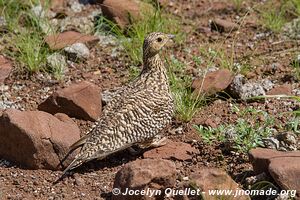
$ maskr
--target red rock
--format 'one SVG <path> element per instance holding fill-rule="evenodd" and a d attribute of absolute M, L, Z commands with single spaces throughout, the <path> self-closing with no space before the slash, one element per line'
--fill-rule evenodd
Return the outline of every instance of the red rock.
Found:
<path fill-rule="evenodd" d="M 222 32 L 226 32 L 226 33 L 237 30 L 238 29 L 238 25 L 235 23 L 227 20 L 219 19 L 214 19 L 211 23 L 211 29 L 214 30 L 215 30 L 222 33 Z"/>
<path fill-rule="evenodd" d="M 64 0 L 51 0 L 50 2 L 50 6 L 51 10 L 58 11 L 64 8 L 65 7 L 67 2 Z"/>
<path fill-rule="evenodd" d="M 4 57 L 5 56 L 0 55 L 0 84 L 3 83 L 4 83 L 4 81 L 10 74 L 12 70 L 12 65 L 11 61 L 10 61 Z"/>
<path fill-rule="evenodd" d="M 163 190 L 167 188 L 172 188 L 176 182 L 176 178 L 177 174 L 175 164 L 170 161 L 159 159 L 141 159 L 143 160 L 138 160 L 131 162 L 127 164 L 121 169 L 117 173 L 115 179 L 113 188 L 119 188 L 123 193 L 126 189 L 141 190 L 147 190 L 148 188 L 154 190 Z M 131 200 L 158 199 L 156 198 L 149 198 L 149 196 L 135 195 L 126 196 L 122 195 L 113 195 L 112 198 L 114 200 Z"/>
<path fill-rule="evenodd" d="M 268 168 L 270 163 L 270 159 L 273 157 L 280 156 L 281 154 L 281 152 L 271 149 L 259 148 L 254 149 L 250 150 L 249 155 L 249 159 L 253 167 L 255 174 L 260 174 L 264 172 L 268 173 Z"/>
<path fill-rule="evenodd" d="M 86 35 L 73 31 L 67 31 L 65 32 L 53 35 L 48 35 L 45 39 L 46 42 L 52 50 L 56 50 L 61 49 L 65 47 L 69 46 L 75 43 L 85 43 L 88 45 L 92 45 L 99 41 L 99 40 L 100 39 L 95 36 L 90 35 Z"/>
<path fill-rule="evenodd" d="M 197 150 L 189 144 L 181 142 L 174 142 L 170 140 L 168 140 L 166 145 L 159 147 L 155 148 L 145 152 L 143 155 L 144 158 L 155 158 L 172 159 L 184 161 L 185 160 L 191 160 L 192 158 L 192 154 L 197 152 Z"/>
<path fill-rule="evenodd" d="M 300 151 L 298 151 L 293 153 L 293 157 L 291 154 L 290 156 L 285 152 L 283 153 L 284 157 L 283 156 L 279 156 L 276 158 L 272 158 L 270 163 L 269 166 L 269 172 L 275 181 L 281 188 L 281 189 L 288 190 L 294 190 L 298 191 L 297 195 L 300 200 L 300 178 L 299 180 L 300 174 Z"/>
<path fill-rule="evenodd" d="M 80 138 L 80 131 L 77 125 L 67 116 L 63 114 L 59 114 L 52 116 L 51 114 L 40 111 L 20 111 L 13 109 L 9 109 L 4 111 L 0 119 L 0 157 L 18 163 L 22 166 L 32 169 L 56 169 L 60 162 L 68 152 L 70 146 Z M 66 163 L 70 162 L 73 156 L 70 156 Z"/>
<path fill-rule="evenodd" d="M 196 170 L 197 171 L 190 175 L 190 179 L 191 183 L 196 184 L 197 188 L 202 189 L 200 190 L 206 192 L 202 194 L 205 200 L 211 200 L 220 199 L 229 200 L 233 199 L 250 200 L 250 197 L 246 195 L 242 195 L 240 196 L 234 197 L 231 195 L 224 195 L 220 196 L 214 195 L 210 195 L 208 194 L 208 190 L 233 190 L 234 193 L 237 189 L 241 190 L 238 185 L 225 171 L 215 168 L 203 168 Z"/>
<path fill-rule="evenodd" d="M 152 12 L 153 7 L 152 9 L 151 5 L 140 1 L 134 0 L 104 0 L 102 4 L 101 3 L 101 8 L 104 16 L 105 16 L 109 19 L 115 22 L 122 28 L 124 28 L 129 25 L 132 20 L 132 19 L 137 20 L 142 18 L 142 11 L 147 12 Z"/>
<path fill-rule="evenodd" d="M 269 91 L 268 90 L 267 95 L 292 95 L 292 85 L 290 84 L 283 84 L 285 85 L 280 85 L 275 87 Z"/>
<path fill-rule="evenodd" d="M 298 157 L 300 156 L 299 151 L 293 151 L 287 152 L 279 151 L 271 149 L 261 148 L 255 148 L 257 149 L 252 149 L 249 153 L 249 159 L 252 165 L 253 165 L 253 169 L 255 173 L 255 174 L 259 174 L 263 172 L 269 173 L 268 172 L 269 166 L 273 159 L 277 159 L 287 157 L 289 158 Z"/>
<path fill-rule="evenodd" d="M 224 90 L 225 89 L 229 86 L 233 79 L 233 74 L 227 69 L 223 69 L 216 71 L 212 72 L 208 72 L 204 78 L 204 81 L 201 77 L 201 79 L 195 79 L 192 83 L 192 89 L 194 90 L 194 94 L 197 95 L 200 93 L 204 93 L 207 95 L 212 95 Z"/>
<path fill-rule="evenodd" d="M 289 190 L 295 190 L 300 191 L 300 180 L 294 177 L 300 177 L 300 151 L 284 152 L 270 149 L 260 148 L 250 150 L 249 155 L 249 159 L 253 166 L 254 171 L 257 175 L 263 172 L 270 174 L 274 180 L 282 189 Z M 300 197 L 298 192 L 297 194 L 299 198 Z"/>
<path fill-rule="evenodd" d="M 87 120 L 94 121 L 98 119 L 101 113 L 101 108 L 102 108 L 100 88 L 93 84 L 85 81 L 75 84 L 73 84 L 66 88 L 57 90 L 55 93 L 38 106 L 38 109 L 44 111 L 48 112 L 52 114 L 59 113 L 64 113 L 69 116 L 81 119 Z"/>

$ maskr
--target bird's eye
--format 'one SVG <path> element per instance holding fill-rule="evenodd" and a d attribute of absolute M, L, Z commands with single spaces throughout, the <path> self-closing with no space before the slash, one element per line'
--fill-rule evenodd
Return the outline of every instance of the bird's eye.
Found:
<path fill-rule="evenodd" d="M 162 38 L 160 36 L 158 39 L 157 37 L 157 42 L 161 42 L 162 40 Z"/>

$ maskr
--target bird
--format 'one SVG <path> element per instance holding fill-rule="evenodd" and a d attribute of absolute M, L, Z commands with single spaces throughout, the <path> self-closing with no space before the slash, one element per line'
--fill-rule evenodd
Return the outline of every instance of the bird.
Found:
<path fill-rule="evenodd" d="M 95 159 L 99 160 L 103 159 L 109 155 L 122 150 L 127 149 L 135 145 L 145 148 L 151 146 L 159 146 L 164 144 L 166 140 L 161 135 L 162 130 L 171 122 L 174 112 L 174 102 L 170 88 L 167 73 L 167 69 L 160 57 L 159 53 L 163 48 L 167 44 L 176 36 L 159 32 L 152 32 L 145 37 L 143 45 L 143 67 L 140 73 L 137 77 L 127 84 L 118 89 L 113 95 L 105 107 L 101 116 L 95 123 L 92 129 L 69 148 L 69 153 L 80 147 L 82 147 L 74 159 L 63 172 L 63 176 L 67 172 L 74 169 L 87 162 Z"/>

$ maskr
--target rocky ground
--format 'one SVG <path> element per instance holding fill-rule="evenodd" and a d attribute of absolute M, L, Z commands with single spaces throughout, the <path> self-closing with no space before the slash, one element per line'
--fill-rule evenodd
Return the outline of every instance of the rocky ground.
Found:
<path fill-rule="evenodd" d="M 207 100 L 190 120 L 184 120 L 179 117 L 174 117 L 172 124 L 164 130 L 168 140 L 167 145 L 153 149 L 146 149 L 133 156 L 127 150 L 115 154 L 101 161 L 92 161 L 76 169 L 62 180 L 55 182 L 62 174 L 59 164 L 68 151 L 69 147 L 90 129 L 105 107 L 110 91 L 128 82 L 132 76 L 130 69 L 132 62 L 115 36 L 107 33 L 94 31 L 95 17 L 102 15 L 115 19 L 119 26 L 125 27 L 129 22 L 122 11 L 127 9 L 135 16 L 139 7 L 132 1 L 119 1 L 107 0 L 101 3 L 97 1 L 75 1 L 52 0 L 50 12 L 45 13 L 40 6 L 33 7 L 34 14 L 47 18 L 60 27 L 59 34 L 47 34 L 44 40 L 53 53 L 47 59 L 47 64 L 63 70 L 63 77 L 57 78 L 60 74 L 38 73 L 29 74 L 21 70 L 19 64 L 3 50 L 8 43 L 5 39 L 5 19 L 1 15 L 0 26 L 1 36 L 0 79 L 0 199 L 151 199 L 145 196 L 115 196 L 113 188 L 150 189 L 164 191 L 169 187 L 175 190 L 198 189 L 207 192 L 200 195 L 159 195 L 152 199 L 250 199 L 249 195 L 234 197 L 230 195 L 221 197 L 207 195 L 209 189 L 273 189 L 279 192 L 283 190 L 297 190 L 299 194 L 251 196 L 251 199 L 299 199 L 300 185 L 300 152 L 298 119 L 293 112 L 299 110 L 300 102 L 293 98 L 272 97 L 265 99 L 250 99 L 254 97 L 268 95 L 278 95 L 299 96 L 300 30 L 292 27 L 299 20 L 293 16 L 280 32 L 271 32 L 260 23 L 260 17 L 256 8 L 263 7 L 264 1 L 244 1 L 238 10 L 234 1 L 207 1 L 187 0 L 159 1 L 163 9 L 181 20 L 181 31 L 185 33 L 185 37 L 163 52 L 163 56 L 174 58 L 185 65 L 184 74 L 192 79 L 191 87 L 195 96 L 204 95 Z M 47 32 L 48 28 L 46 24 L 41 28 Z M 66 163 L 75 155 L 73 153 Z"/>

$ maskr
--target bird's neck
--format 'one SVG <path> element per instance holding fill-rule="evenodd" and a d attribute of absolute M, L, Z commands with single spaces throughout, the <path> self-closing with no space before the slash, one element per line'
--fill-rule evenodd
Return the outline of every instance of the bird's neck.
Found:
<path fill-rule="evenodd" d="M 142 73 L 147 73 L 152 72 L 152 73 L 156 72 L 161 73 L 166 73 L 166 68 L 165 68 L 163 63 L 161 59 L 160 58 L 159 54 L 157 54 L 153 56 L 144 56 L 143 59 L 143 68 Z"/>
<path fill-rule="evenodd" d="M 144 57 L 144 63 L 143 69 L 140 75 L 140 79 L 145 80 L 146 85 L 147 85 L 155 90 L 159 91 L 168 91 L 170 90 L 169 86 L 169 82 L 167 74 L 167 69 L 165 68 L 163 63 L 158 54 L 155 55 L 151 57 Z"/>

